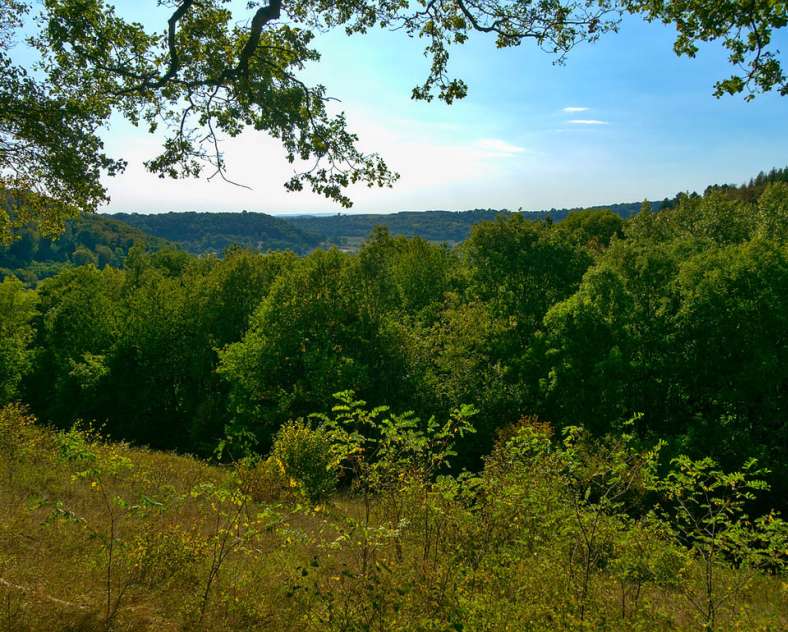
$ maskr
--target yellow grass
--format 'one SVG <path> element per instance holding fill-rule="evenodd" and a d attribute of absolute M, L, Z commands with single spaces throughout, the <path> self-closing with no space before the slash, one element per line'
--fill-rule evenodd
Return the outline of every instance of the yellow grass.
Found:
<path fill-rule="evenodd" d="M 447 509 L 434 548 L 425 556 L 416 521 L 402 527 L 398 536 L 383 528 L 383 503 L 376 504 L 368 533 L 359 529 L 365 510 L 360 500 L 343 494 L 324 506 L 306 507 L 301 498 L 262 466 L 251 472 L 213 466 L 197 459 L 120 445 L 92 445 L 100 464 L 124 461 L 126 467 L 85 475 L 86 463 L 64 460 L 56 433 L 25 423 L 19 410 L 5 409 L 0 444 L 0 631 L 192 630 L 343 630 L 700 629 L 696 614 L 680 595 L 646 587 L 637 611 L 622 619 L 616 581 L 602 573 L 595 579 L 587 621 L 579 622 L 558 550 L 529 556 L 516 548 L 469 563 L 474 545 Z M 788 630 L 787 585 L 777 578 L 757 576 L 724 615 L 722 630 Z M 362 567 L 364 550 L 369 558 L 366 570 Z"/>

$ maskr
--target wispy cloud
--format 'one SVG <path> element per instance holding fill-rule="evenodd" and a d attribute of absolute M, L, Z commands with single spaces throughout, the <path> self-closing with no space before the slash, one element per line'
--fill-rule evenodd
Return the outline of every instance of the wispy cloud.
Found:
<path fill-rule="evenodd" d="M 485 138 L 477 141 L 476 146 L 482 151 L 487 152 L 493 156 L 502 157 L 506 157 L 511 156 L 525 152 L 525 148 L 515 145 L 503 140 L 495 138 Z"/>
<path fill-rule="evenodd" d="M 578 113 L 585 112 L 590 110 L 590 108 L 586 107 L 574 106 L 570 106 L 562 109 L 563 113 Z"/>
<path fill-rule="evenodd" d="M 567 121 L 568 124 L 575 125 L 595 126 L 604 125 L 609 125 L 609 122 L 601 120 L 595 119 L 574 119 Z"/>

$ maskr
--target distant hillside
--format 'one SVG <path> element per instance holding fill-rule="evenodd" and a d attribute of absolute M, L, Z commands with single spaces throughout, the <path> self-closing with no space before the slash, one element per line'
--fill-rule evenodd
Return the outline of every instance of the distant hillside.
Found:
<path fill-rule="evenodd" d="M 149 250 L 158 250 L 168 245 L 167 241 L 150 235 L 126 223 L 101 215 L 86 215 L 67 223 L 63 234 L 56 240 L 44 238 L 33 228 L 25 228 L 19 231 L 18 238 L 7 247 L 0 245 L 0 281 L 5 276 L 14 275 L 29 285 L 33 285 L 39 280 L 53 275 L 64 266 L 92 263 L 100 267 L 108 265 L 120 267 L 133 244 L 141 244 Z"/>
<path fill-rule="evenodd" d="M 777 182 L 788 182 L 788 167 L 779 169 L 774 168 L 767 172 L 761 172 L 755 177 L 751 179 L 746 183 L 741 185 L 723 184 L 725 185 L 713 185 L 706 188 L 706 194 L 716 190 L 724 193 L 733 198 L 749 202 L 756 202 L 764 190 L 769 184 Z"/>
<path fill-rule="evenodd" d="M 288 250 L 302 255 L 318 247 L 335 245 L 348 249 L 356 249 L 376 226 L 385 226 L 394 235 L 417 236 L 433 242 L 459 243 L 467 239 L 474 225 L 513 213 L 506 210 L 476 209 L 465 211 L 406 211 L 389 214 L 345 214 L 314 216 L 275 217 L 265 213 L 247 212 L 172 212 L 160 214 L 140 214 L 88 215 L 68 224 L 65 233 L 57 240 L 42 239 L 33 229 L 23 229 L 18 240 L 7 247 L 0 246 L 0 281 L 4 275 L 14 274 L 30 285 L 54 273 L 63 266 L 93 263 L 101 267 L 108 265 L 121 266 L 133 243 L 143 243 L 148 250 L 157 250 L 168 245 L 175 245 L 193 254 L 219 253 L 234 245 L 260 251 Z M 788 181 L 788 167 L 761 173 L 742 185 L 710 185 L 705 192 L 717 191 L 736 199 L 753 202 L 770 182 Z M 522 212 L 525 217 L 534 221 L 561 221 L 577 208 Z M 608 209 L 625 219 L 637 213 L 641 207 L 641 201 L 590 207 L 586 210 Z M 681 195 L 651 204 L 654 211 L 675 206 Z"/>
<path fill-rule="evenodd" d="M 283 218 L 294 226 L 320 236 L 327 242 L 351 246 L 366 238 L 375 226 L 386 226 L 392 234 L 408 236 L 418 236 L 430 241 L 456 243 L 463 241 L 469 236 L 472 227 L 480 222 L 492 220 L 501 215 L 509 215 L 510 210 L 476 209 L 465 211 L 408 211 L 389 214 L 371 214 L 320 216 L 298 216 Z M 546 220 L 559 221 L 578 208 L 523 212 L 525 217 L 534 221 Z M 591 210 L 609 209 L 623 218 L 627 218 L 638 212 L 641 207 L 641 202 L 592 207 Z M 652 209 L 658 210 L 663 202 L 652 202 Z"/>
<path fill-rule="evenodd" d="M 483 221 L 493 220 L 500 215 L 511 214 L 509 210 L 476 209 L 465 211 L 407 211 L 389 214 L 340 214 L 329 216 L 294 216 L 283 219 L 298 228 L 320 236 L 325 242 L 345 246 L 354 247 L 360 244 L 376 226 L 386 226 L 393 235 L 418 236 L 430 241 L 456 243 L 462 242 L 468 237 L 473 226 Z M 758 198 L 768 184 L 774 182 L 788 182 L 788 167 L 759 173 L 756 177 L 741 185 L 726 184 L 707 186 L 706 193 L 716 190 L 736 199 L 752 202 Z M 556 222 L 563 220 L 572 212 L 580 210 L 609 210 L 626 220 L 641 210 L 642 201 L 594 206 L 522 212 L 525 217 L 534 221 L 550 220 Z M 671 199 L 650 202 L 653 212 L 674 206 L 682 193 Z"/>
<path fill-rule="evenodd" d="M 301 215 L 281 218 L 258 212 L 172 212 L 160 214 L 113 214 L 112 218 L 126 223 L 145 232 L 167 240 L 193 254 L 220 253 L 230 246 L 236 245 L 260 251 L 275 250 L 291 250 L 301 255 L 320 246 L 337 245 L 341 247 L 356 248 L 376 226 L 385 226 L 394 235 L 417 236 L 435 242 L 459 243 L 466 239 L 474 225 L 512 212 L 505 210 L 477 209 L 467 211 L 406 211 L 389 214 L 340 214 L 328 216 Z M 528 219 L 560 221 L 575 209 L 553 209 L 524 213 Z M 640 210 L 641 202 L 594 207 L 594 209 L 608 208 L 625 219 Z M 655 211 L 663 203 L 657 202 L 652 204 Z"/>
<path fill-rule="evenodd" d="M 389 214 L 341 214 L 330 216 L 297 216 L 284 218 L 287 222 L 298 228 L 318 235 L 331 243 L 342 243 L 343 240 L 356 238 L 363 239 L 377 226 L 386 226 L 393 235 L 418 236 L 431 241 L 440 241 L 459 242 L 466 238 L 472 226 L 480 222 L 490 220 L 507 211 L 479 210 L 461 212 L 443 211 L 407 211 Z"/>
<path fill-rule="evenodd" d="M 173 212 L 158 214 L 129 214 L 121 213 L 112 215 L 113 219 L 121 221 L 152 235 L 174 242 L 187 251 L 195 254 L 220 253 L 230 246 L 236 245 L 261 251 L 274 250 L 291 250 L 302 255 L 320 245 L 321 238 L 283 220 L 264 213 L 243 212 L 239 213 Z"/>

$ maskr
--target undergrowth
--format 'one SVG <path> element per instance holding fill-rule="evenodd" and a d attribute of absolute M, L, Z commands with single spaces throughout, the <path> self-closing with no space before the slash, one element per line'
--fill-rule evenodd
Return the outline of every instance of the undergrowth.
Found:
<path fill-rule="evenodd" d="M 17 405 L 0 411 L 0 631 L 255 630 L 775 630 L 788 628 L 785 523 L 775 514 L 751 520 L 745 513 L 748 500 L 763 487 L 754 463 L 735 473 L 720 472 L 711 461 L 677 460 L 666 476 L 656 469 L 659 447 L 637 450 L 628 437 L 592 443 L 579 428 L 554 437 L 549 426 L 528 419 L 502 435 L 480 474 L 445 475 L 455 438 L 471 430 L 472 409 L 460 410 L 446 423 L 424 422 L 380 408 L 371 410 L 345 392 L 331 414 L 294 424 L 281 432 L 268 459 L 248 455 L 231 465 L 213 465 L 191 458 L 110 443 L 87 427 L 58 432 L 40 427 Z"/>

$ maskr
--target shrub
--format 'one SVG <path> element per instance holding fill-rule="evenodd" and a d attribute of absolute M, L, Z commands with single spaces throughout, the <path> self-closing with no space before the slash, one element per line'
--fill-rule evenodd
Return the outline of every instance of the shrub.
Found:
<path fill-rule="evenodd" d="M 236 464 L 235 470 L 241 490 L 255 502 L 270 503 L 278 501 L 285 497 L 290 489 L 287 477 L 273 456 L 267 459 L 253 458 L 244 458 Z"/>
<path fill-rule="evenodd" d="M 11 404 L 0 408 L 0 453 L 4 457 L 0 463 L 0 471 L 6 468 L 8 480 L 13 477 L 16 467 L 31 456 L 38 449 L 43 437 L 35 426 L 35 419 L 29 415 L 23 406 L 16 404 Z"/>
<path fill-rule="evenodd" d="M 291 485 L 296 486 L 312 502 L 320 501 L 330 496 L 335 490 L 337 483 L 337 465 L 334 459 L 332 445 L 328 433 L 319 428 L 313 428 L 301 420 L 288 422 L 280 429 L 275 438 L 271 455 L 284 474 L 291 479 Z"/>
<path fill-rule="evenodd" d="M 733 606 L 744 589 L 754 578 L 758 570 L 781 573 L 785 567 L 788 538 L 788 524 L 774 512 L 752 520 L 746 511 L 760 493 L 770 489 L 763 477 L 767 472 L 757 468 L 757 461 L 749 458 L 739 471 L 725 472 L 709 457 L 697 460 L 682 455 L 672 460 L 673 469 L 662 479 L 655 481 L 654 489 L 663 497 L 659 513 L 666 527 L 673 531 L 675 539 L 698 561 L 703 580 L 701 590 L 690 584 L 684 587 L 685 596 L 700 615 L 707 630 L 715 630 L 720 611 Z M 736 569 L 732 581 L 726 583 L 722 569 Z"/>

